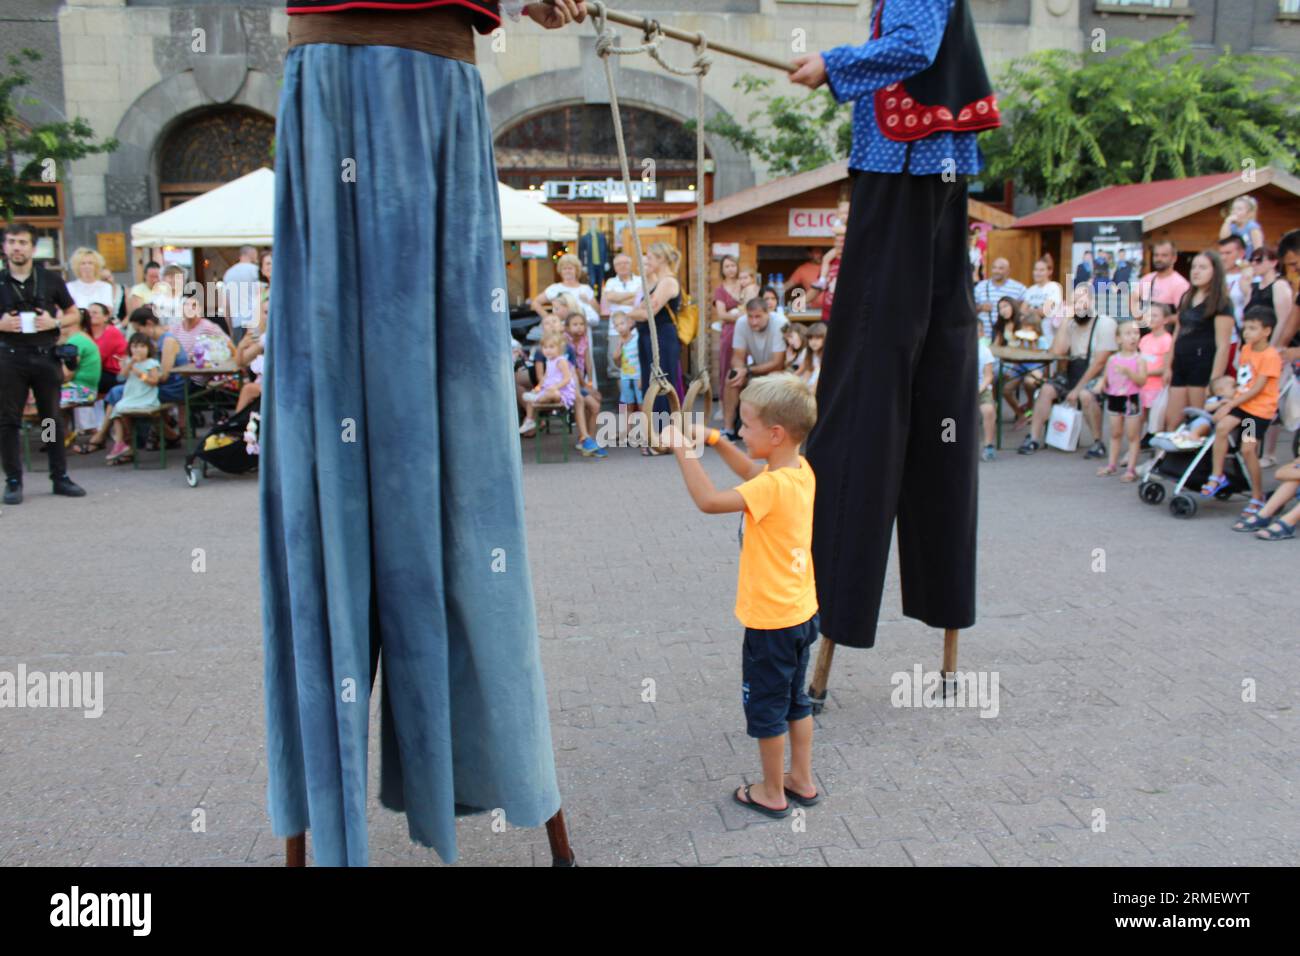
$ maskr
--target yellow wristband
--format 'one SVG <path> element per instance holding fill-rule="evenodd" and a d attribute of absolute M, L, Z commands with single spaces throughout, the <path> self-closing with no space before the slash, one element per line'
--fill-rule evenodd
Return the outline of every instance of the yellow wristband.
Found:
<path fill-rule="evenodd" d="M 711 429 L 706 439 L 706 444 L 710 446 L 716 445 L 720 439 L 722 433 L 717 429 Z"/>

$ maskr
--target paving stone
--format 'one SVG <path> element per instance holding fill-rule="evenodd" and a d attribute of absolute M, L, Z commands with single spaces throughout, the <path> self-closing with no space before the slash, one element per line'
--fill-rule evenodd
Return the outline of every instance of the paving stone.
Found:
<path fill-rule="evenodd" d="M 759 773 L 757 746 L 745 733 L 739 693 L 740 626 L 732 613 L 738 559 L 734 521 L 696 512 L 670 462 L 650 462 L 619 448 L 604 462 L 535 465 L 526 447 L 524 478 L 530 538 L 560 547 L 559 560 L 535 565 L 533 582 L 557 763 L 572 843 L 586 865 L 1076 865 L 1239 866 L 1300 864 L 1300 719 L 1294 680 L 1294 588 L 1258 589 L 1259 580 L 1278 580 L 1279 553 L 1224 531 L 1236 509 L 1210 502 L 1191 523 L 1141 505 L 1129 489 L 1098 481 L 1078 455 L 1002 456 L 981 471 L 979 622 L 962 635 L 960 667 L 999 673 L 999 716 L 982 719 L 976 709 L 894 707 L 891 675 L 938 668 L 941 634 L 901 615 L 897 570 L 888 573 L 876 648 L 837 652 L 827 708 L 815 721 L 814 768 L 823 799 L 802 820 L 765 821 L 731 802 L 730 792 Z M 171 473 L 107 469 L 93 456 L 73 463 L 90 496 L 75 503 L 38 495 L 0 515 L 7 551 L 24 556 L 11 567 L 0 669 L 91 670 L 105 674 L 105 712 L 91 721 L 72 711 L 1 712 L 0 757 L 0 865 L 282 865 L 284 846 L 266 822 L 255 480 L 221 476 L 192 491 Z M 457 821 L 462 865 L 548 866 L 550 856 L 542 830 L 493 831 L 482 816 Z M 99 620 L 87 619 L 77 581 L 102 566 L 157 581 L 157 601 L 174 611 L 160 629 L 119 629 L 135 612 L 129 593 L 102 594 Z M 437 854 L 411 843 L 404 818 L 377 805 L 378 744 L 372 734 L 370 840 L 375 865 L 437 866 Z M 123 513 L 145 500 L 163 548 L 122 550 L 116 534 Z M 198 529 L 195 497 L 223 522 Z M 191 573 L 190 548 L 206 547 L 208 571 Z M 1089 573 L 1093 547 L 1106 548 L 1107 573 Z M 704 467 L 719 485 L 731 479 L 715 456 Z M 51 607 L 79 623 L 50 632 Z M 207 810 L 207 833 L 189 828 L 195 807 Z M 1205 566 L 1233 567 L 1206 589 Z M 1256 680 L 1256 701 L 1241 701 L 1242 679 Z M 1104 834 L 1089 826 L 1098 807 L 1107 814 Z M 49 567 L 72 572 L 51 590 Z M 644 679 L 654 678 L 656 699 L 642 701 Z"/>

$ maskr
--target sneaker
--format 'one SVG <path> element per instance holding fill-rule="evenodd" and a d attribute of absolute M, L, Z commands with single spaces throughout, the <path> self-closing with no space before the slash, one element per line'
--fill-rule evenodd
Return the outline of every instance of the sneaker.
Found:
<path fill-rule="evenodd" d="M 1097 441 L 1085 452 L 1084 457 L 1087 459 L 1095 459 L 1107 457 L 1107 449 L 1101 441 Z"/>
<path fill-rule="evenodd" d="M 585 457 L 607 458 L 607 452 L 596 443 L 592 438 L 588 437 L 580 442 L 577 447 Z"/>
<path fill-rule="evenodd" d="M 22 481 L 18 478 L 6 478 L 5 487 L 3 498 L 3 503 L 7 505 L 14 505 L 21 504 L 23 500 Z"/>
<path fill-rule="evenodd" d="M 120 441 L 113 444 L 106 458 L 107 462 L 111 463 L 126 454 L 130 452 L 130 446 L 124 442 Z"/>
<path fill-rule="evenodd" d="M 1032 455 L 1042 447 L 1040 443 L 1027 436 L 1017 450 L 1017 453 L 1021 455 Z"/>
<path fill-rule="evenodd" d="M 993 445 L 986 445 L 982 451 L 981 457 L 983 461 L 990 462 L 996 460 L 996 452 Z"/>
<path fill-rule="evenodd" d="M 532 419 L 526 419 L 519 428 L 519 433 L 525 436 L 533 434 L 536 430 L 536 422 Z"/>
<path fill-rule="evenodd" d="M 82 497 L 86 495 L 86 491 L 80 486 L 73 482 L 67 474 L 52 478 L 52 494 L 70 497 Z"/>

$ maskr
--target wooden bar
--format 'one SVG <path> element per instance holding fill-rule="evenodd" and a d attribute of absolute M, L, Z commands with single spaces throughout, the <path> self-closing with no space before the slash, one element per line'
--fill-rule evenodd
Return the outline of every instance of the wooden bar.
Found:
<path fill-rule="evenodd" d="M 727 44 L 719 43 L 709 40 L 707 44 L 708 50 L 726 54 L 785 72 L 792 72 L 796 69 L 792 63 L 756 54 Z M 651 18 L 634 16 L 617 12 L 604 7 L 599 3 L 593 3 L 592 7 L 603 9 L 604 15 L 607 20 L 644 31 L 656 22 Z M 664 25 L 660 23 L 659 28 L 664 36 L 697 46 L 700 39 L 699 35 Z"/>
<path fill-rule="evenodd" d="M 306 867 L 305 833 L 303 833 L 286 839 L 286 867 Z"/>

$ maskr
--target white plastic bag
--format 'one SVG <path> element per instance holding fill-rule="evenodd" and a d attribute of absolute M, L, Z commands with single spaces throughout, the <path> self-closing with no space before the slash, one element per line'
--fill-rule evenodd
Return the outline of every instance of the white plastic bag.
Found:
<path fill-rule="evenodd" d="M 1288 430 L 1295 430 L 1300 429 L 1300 377 L 1297 377 L 1289 364 L 1284 364 L 1279 401 L 1279 413 L 1283 426 Z"/>
<path fill-rule="evenodd" d="M 1074 406 L 1063 403 L 1059 403 L 1053 406 L 1046 430 L 1045 440 L 1047 445 L 1066 452 L 1073 452 L 1077 450 L 1082 424 L 1082 413 Z"/>

